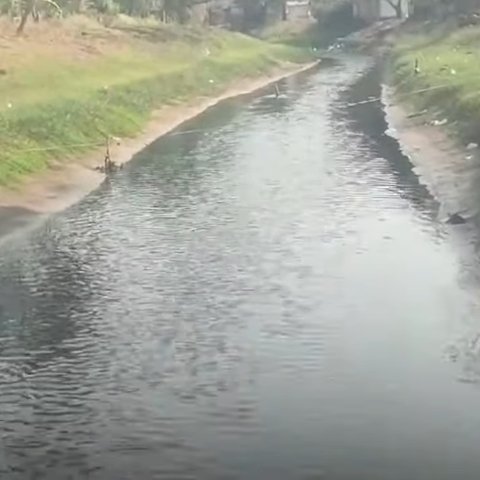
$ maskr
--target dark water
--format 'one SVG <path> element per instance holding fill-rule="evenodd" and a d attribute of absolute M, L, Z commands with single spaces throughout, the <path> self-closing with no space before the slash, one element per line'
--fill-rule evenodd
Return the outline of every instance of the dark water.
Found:
<path fill-rule="evenodd" d="M 480 474 L 480 331 L 478 237 L 475 227 L 450 228 L 438 220 L 439 205 L 422 185 L 392 139 L 384 135 L 383 117 L 378 107 L 346 108 L 346 102 L 378 93 L 374 72 L 349 89 L 369 67 L 368 59 L 346 58 L 343 63 L 283 82 L 283 96 L 276 100 L 269 92 L 224 104 L 183 128 L 207 131 L 169 137 L 148 148 L 107 184 L 72 209 L 51 219 L 44 227 L 9 241 L 0 250 L 0 471 L 2 479 L 240 479 L 417 480 L 478 479 Z"/>

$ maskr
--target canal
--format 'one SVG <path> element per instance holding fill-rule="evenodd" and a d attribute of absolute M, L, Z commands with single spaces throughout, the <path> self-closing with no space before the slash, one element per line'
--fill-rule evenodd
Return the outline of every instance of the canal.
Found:
<path fill-rule="evenodd" d="M 345 56 L 341 62 L 282 81 L 279 99 L 269 90 L 221 104 L 140 153 L 127 167 L 78 204 L 38 228 L 6 241 L 0 249 L 0 475 L 2 479 L 95 480 L 191 479 L 300 480 L 477 480 L 480 469 L 480 328 L 478 232 L 472 225 L 453 227 L 442 222 L 439 202 L 430 195 L 393 139 L 385 134 L 384 116 L 378 103 L 352 108 L 347 103 L 378 94 L 379 86 L 369 58 Z"/>

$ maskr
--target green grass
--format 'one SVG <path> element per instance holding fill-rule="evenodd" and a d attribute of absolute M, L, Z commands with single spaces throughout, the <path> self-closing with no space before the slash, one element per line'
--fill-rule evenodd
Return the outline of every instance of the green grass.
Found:
<path fill-rule="evenodd" d="M 290 22 L 281 22 L 271 26 L 264 30 L 261 34 L 261 38 L 270 42 L 280 44 L 303 48 L 319 47 L 322 42 L 322 31 L 320 30 L 318 22 L 311 20 L 302 20 L 304 21 Z"/>
<path fill-rule="evenodd" d="M 93 144 L 103 142 L 106 134 L 121 137 L 134 136 L 141 131 L 153 111 L 163 105 L 182 103 L 196 97 L 216 94 L 238 78 L 258 76 L 287 61 L 300 63 L 311 59 L 306 50 L 258 40 L 238 34 L 212 30 L 201 31 L 185 30 L 189 34 L 177 38 L 154 43 L 156 36 L 166 33 L 156 27 L 143 26 L 130 34 L 142 36 L 143 45 L 150 48 L 141 48 L 134 41 L 131 47 L 84 63 L 42 58 L 23 66 L 0 78 L 0 184 L 13 187 L 26 175 L 46 169 L 55 161 L 74 161 L 79 155 L 95 148 Z"/>
<path fill-rule="evenodd" d="M 452 31 L 434 30 L 425 35 L 411 35 L 403 37 L 395 49 L 393 63 L 393 82 L 397 92 L 401 94 L 406 94 L 419 89 L 443 86 L 421 94 L 402 97 L 418 110 L 427 109 L 435 116 L 448 119 L 457 134 L 466 142 L 473 141 L 478 142 L 480 137 L 480 28 L 476 27 Z M 416 75 L 413 70 L 416 58 L 419 63 L 420 73 Z"/>

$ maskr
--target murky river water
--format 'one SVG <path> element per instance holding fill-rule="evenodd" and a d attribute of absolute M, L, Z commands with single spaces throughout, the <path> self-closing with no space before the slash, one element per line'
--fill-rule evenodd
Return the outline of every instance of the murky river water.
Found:
<path fill-rule="evenodd" d="M 369 59 L 345 58 L 344 63 L 284 81 L 279 100 L 267 92 L 226 103 L 183 128 L 207 130 L 163 139 L 144 151 L 128 167 L 78 205 L 52 219 L 44 226 L 4 244 L 0 251 L 0 471 L 2 479 L 238 479 L 417 480 L 478 479 L 480 472 L 480 351 L 479 264 L 476 251 L 477 235 L 474 227 L 448 227 L 438 220 L 438 204 L 421 184 L 394 141 L 383 134 L 382 112 L 375 106 L 348 109 L 345 102 L 379 92 L 372 78 L 362 81 L 351 91 L 349 86 L 368 68 Z"/>

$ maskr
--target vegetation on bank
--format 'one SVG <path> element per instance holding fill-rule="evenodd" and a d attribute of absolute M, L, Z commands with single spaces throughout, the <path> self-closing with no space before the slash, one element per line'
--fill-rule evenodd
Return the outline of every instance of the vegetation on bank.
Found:
<path fill-rule="evenodd" d="M 300 47 L 304 47 L 308 48 L 317 47 L 321 39 L 320 24 L 312 19 L 305 19 L 292 22 L 279 22 L 269 26 L 262 30 L 260 37 L 264 40 L 277 44 L 282 44 Z"/>
<path fill-rule="evenodd" d="M 442 123 L 446 121 L 465 142 L 480 142 L 480 89 L 478 88 L 480 75 L 480 27 L 457 28 L 444 24 L 435 27 L 424 33 L 405 34 L 398 41 L 394 50 L 393 67 L 393 84 L 399 94 L 405 95 L 402 99 L 413 106 L 418 113 L 426 109 L 430 115 Z M 413 91 L 428 89 L 420 94 L 411 95 Z M 416 32 L 420 30 L 417 25 Z"/>
<path fill-rule="evenodd" d="M 200 96 L 215 95 L 233 81 L 266 73 L 274 67 L 289 62 L 304 62 L 312 58 L 308 50 L 259 40 L 240 34 L 220 30 L 124 20 L 107 29 L 90 19 L 78 18 L 63 22 L 33 25 L 28 38 L 1 37 L 0 47 L 6 47 L 0 66 L 0 184 L 11 185 L 27 174 L 40 171 L 59 161 L 67 161 L 93 149 L 104 142 L 106 136 L 126 137 L 138 134 L 147 122 L 152 111 L 165 105 L 179 104 Z"/>
<path fill-rule="evenodd" d="M 362 21 L 354 18 L 346 10 L 338 9 L 327 14 L 320 20 L 306 19 L 287 22 L 278 22 L 262 30 L 260 36 L 263 39 L 273 43 L 289 45 L 302 48 L 317 49 L 326 48 L 338 39 L 351 33 L 365 26 Z"/>

